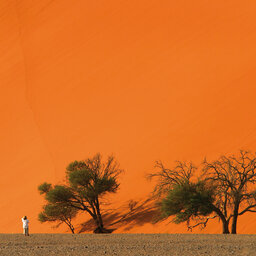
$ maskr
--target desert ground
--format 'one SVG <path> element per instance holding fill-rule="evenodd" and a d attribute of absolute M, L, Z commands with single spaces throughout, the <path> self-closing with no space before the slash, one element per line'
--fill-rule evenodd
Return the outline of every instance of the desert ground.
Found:
<path fill-rule="evenodd" d="M 21 234 L 0 234 L 0 255 L 51 255 L 134 255 L 187 255 L 219 255 L 223 256 L 230 255 L 256 255 L 256 235 L 235 235 L 181 234 L 104 234 L 100 235 L 88 234 L 32 234 L 28 237 L 25 237 Z"/>

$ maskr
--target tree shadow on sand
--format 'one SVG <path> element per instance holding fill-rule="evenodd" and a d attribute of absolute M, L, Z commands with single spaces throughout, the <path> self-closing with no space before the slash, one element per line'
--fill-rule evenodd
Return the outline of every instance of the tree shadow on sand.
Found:
<path fill-rule="evenodd" d="M 131 200 L 121 207 L 119 209 L 106 211 L 102 216 L 104 224 L 104 226 L 112 232 L 122 227 L 124 231 L 128 231 L 133 228 L 138 226 L 142 226 L 145 224 L 149 223 L 153 224 L 160 221 L 160 213 L 155 201 L 151 199 L 145 199 L 147 200 L 135 201 Z M 78 233 L 91 232 L 95 229 L 95 225 L 93 220 L 88 220 L 80 225 L 77 229 L 78 229 Z"/>

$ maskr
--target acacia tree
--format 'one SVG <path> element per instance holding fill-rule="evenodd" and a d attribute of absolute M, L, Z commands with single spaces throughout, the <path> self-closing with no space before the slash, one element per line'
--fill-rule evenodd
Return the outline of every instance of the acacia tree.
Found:
<path fill-rule="evenodd" d="M 119 175 L 123 170 L 119 168 L 119 164 L 115 160 L 113 156 L 108 157 L 108 159 L 104 163 L 100 154 L 96 154 L 94 157 L 81 161 L 75 161 L 68 165 L 66 171 L 67 181 L 67 185 L 58 185 L 46 192 L 46 200 L 52 204 L 64 204 L 81 211 L 88 213 L 93 219 L 97 227 L 94 231 L 96 233 L 105 233 L 110 231 L 105 229 L 103 223 L 101 211 L 101 201 L 106 194 L 116 192 L 119 186 L 117 179 Z"/>
<path fill-rule="evenodd" d="M 226 225 L 229 225 L 230 221 L 232 221 L 231 228 L 231 234 L 237 234 L 237 225 L 238 217 L 248 212 L 256 212 L 256 190 L 254 186 L 256 182 L 256 155 L 241 149 L 238 155 L 225 156 L 221 156 L 218 160 L 209 162 L 206 159 L 203 164 L 204 178 L 207 182 L 214 184 L 215 188 L 215 203 L 221 212 L 226 221 Z"/>
<path fill-rule="evenodd" d="M 162 219 L 171 216 L 175 216 L 172 221 L 177 224 L 186 221 L 188 229 L 192 230 L 193 227 L 206 225 L 209 219 L 217 217 L 215 216 L 209 216 L 214 212 L 219 210 L 213 205 L 214 199 L 214 191 L 213 186 L 208 186 L 205 181 L 196 178 L 194 173 L 199 171 L 197 167 L 191 162 L 176 162 L 176 166 L 170 169 L 165 167 L 161 161 L 157 161 L 155 166 L 158 172 L 151 173 L 149 176 L 150 179 L 157 178 L 157 182 L 153 193 L 157 200 L 160 200 L 160 209 L 162 213 Z M 197 224 L 191 225 L 192 220 Z"/>
<path fill-rule="evenodd" d="M 161 162 L 157 162 L 156 166 L 159 171 L 149 176 L 159 178 L 155 188 L 156 195 L 165 196 L 161 203 L 161 209 L 165 216 L 176 216 L 173 221 L 177 223 L 186 221 L 190 230 L 197 226 L 205 227 L 210 219 L 219 218 L 222 223 L 222 232 L 227 234 L 230 233 L 229 229 L 229 225 L 232 219 L 231 233 L 236 235 L 237 223 L 238 217 L 248 212 L 256 212 L 256 191 L 254 187 L 256 180 L 256 155 L 246 151 L 241 150 L 238 156 L 221 156 L 218 160 L 209 162 L 206 159 L 199 170 L 191 164 L 178 162 L 177 166 L 172 169 L 166 169 Z M 193 175 L 196 170 L 199 179 L 196 182 Z M 191 225 L 191 220 L 195 221 L 195 224 Z"/>

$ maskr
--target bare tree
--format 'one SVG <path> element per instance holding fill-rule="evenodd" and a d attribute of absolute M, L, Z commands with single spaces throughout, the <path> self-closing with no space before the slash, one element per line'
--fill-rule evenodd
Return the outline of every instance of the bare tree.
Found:
<path fill-rule="evenodd" d="M 160 161 L 156 161 L 155 166 L 155 170 L 156 168 L 157 172 L 151 173 L 146 177 L 150 180 L 156 177 L 157 181 L 153 193 L 155 196 L 159 197 L 166 193 L 175 185 L 181 184 L 185 182 L 190 182 L 193 175 L 197 168 L 198 167 L 194 166 L 192 162 L 186 162 L 176 161 L 176 165 L 173 169 L 166 168 L 164 164 Z"/>
<path fill-rule="evenodd" d="M 229 156 L 221 156 L 217 161 L 208 162 L 206 159 L 203 164 L 203 168 L 205 180 L 215 185 L 215 206 L 220 210 L 223 220 L 224 218 L 227 226 L 232 219 L 231 232 L 232 234 L 236 234 L 237 230 L 237 221 L 239 216 L 244 214 L 247 212 L 256 212 L 256 190 L 254 186 L 256 182 L 256 155 L 244 150 L 241 150 L 237 156 L 233 155 Z"/>

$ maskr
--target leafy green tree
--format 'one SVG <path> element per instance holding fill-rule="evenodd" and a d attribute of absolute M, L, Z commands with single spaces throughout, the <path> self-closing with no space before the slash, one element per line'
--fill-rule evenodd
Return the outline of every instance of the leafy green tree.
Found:
<path fill-rule="evenodd" d="M 64 204 L 81 211 L 88 213 L 93 219 L 97 227 L 94 231 L 96 233 L 105 233 L 110 231 L 104 228 L 101 211 L 101 203 L 106 194 L 110 193 L 114 193 L 119 189 L 118 177 L 123 170 L 119 168 L 119 164 L 115 160 L 113 156 L 110 156 L 104 163 L 100 154 L 96 154 L 94 157 L 81 161 L 75 161 L 69 164 L 66 170 L 67 181 L 67 185 L 57 185 L 50 189 L 49 188 L 50 184 L 41 184 L 41 190 L 44 190 L 46 194 L 46 199 L 49 203 L 54 205 L 59 204 Z"/>
<path fill-rule="evenodd" d="M 177 161 L 175 167 L 170 169 L 165 167 L 161 161 L 157 161 L 155 166 L 158 171 L 149 175 L 149 179 L 157 178 L 157 182 L 154 190 L 154 194 L 159 201 L 160 209 L 162 213 L 162 217 L 165 218 L 170 216 L 174 216 L 172 221 L 177 224 L 184 222 L 186 222 L 189 230 L 191 230 L 197 226 L 205 227 L 208 221 L 219 216 L 222 221 L 224 221 L 218 208 L 214 206 L 215 196 L 215 187 L 200 179 L 195 177 L 195 172 L 199 171 L 197 167 L 193 163 L 181 162 Z M 223 233 L 228 233 L 226 224 L 223 224 Z M 214 212 L 215 216 L 211 216 Z"/>

